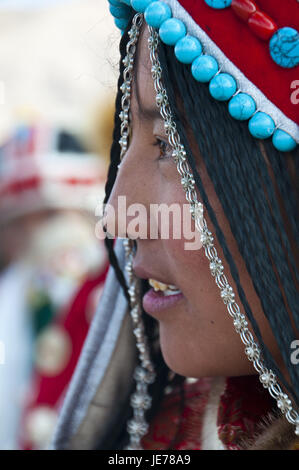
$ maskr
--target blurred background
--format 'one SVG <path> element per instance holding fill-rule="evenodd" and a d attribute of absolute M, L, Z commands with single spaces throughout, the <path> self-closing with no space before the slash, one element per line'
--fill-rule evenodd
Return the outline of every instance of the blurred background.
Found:
<path fill-rule="evenodd" d="M 118 71 L 118 46 L 120 35 L 109 12 L 107 0 L 0 0 L 0 449 L 43 449 L 47 447 L 56 423 L 57 415 L 76 364 L 92 318 L 100 298 L 108 268 L 104 243 L 95 237 L 95 207 L 102 202 L 112 136 L 114 103 Z"/>

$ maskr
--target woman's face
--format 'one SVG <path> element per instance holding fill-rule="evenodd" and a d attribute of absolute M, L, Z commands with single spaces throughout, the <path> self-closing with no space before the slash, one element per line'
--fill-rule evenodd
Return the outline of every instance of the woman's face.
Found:
<path fill-rule="evenodd" d="M 210 272 L 209 261 L 206 257 L 203 248 L 192 250 L 185 249 L 186 239 L 159 238 L 136 239 L 137 249 L 133 266 L 137 276 L 147 279 L 152 278 L 165 283 L 175 285 L 182 293 L 172 304 L 149 313 L 156 318 L 159 324 L 161 349 L 166 362 L 172 370 L 182 375 L 195 377 L 219 375 L 242 375 L 256 373 L 245 355 L 243 345 L 233 326 L 233 322 L 220 296 L 220 292 Z M 118 196 L 126 196 L 126 206 L 137 203 L 143 205 L 147 210 L 147 226 L 149 226 L 150 204 L 165 204 L 169 206 L 176 202 L 181 208 L 186 202 L 185 193 L 174 161 L 171 157 L 172 152 L 155 99 L 156 95 L 151 74 L 151 65 L 147 41 L 148 31 L 144 29 L 139 40 L 136 81 L 134 80 L 131 103 L 131 115 L 132 135 L 128 150 L 123 159 L 108 203 L 113 205 L 116 215 L 118 207 Z M 210 202 L 213 207 L 234 259 L 239 269 L 241 284 L 246 287 L 245 292 L 266 343 L 277 360 L 278 353 L 274 346 L 274 340 L 247 272 L 212 184 L 202 163 L 199 167 L 199 172 Z M 235 300 L 241 306 L 236 287 L 232 280 L 220 246 L 214 236 L 215 246 L 224 266 L 224 272 L 233 288 L 236 296 Z M 120 216 L 118 217 L 117 236 L 127 236 L 120 227 Z M 209 228 L 213 233 L 213 226 L 205 210 L 204 214 Z M 130 238 L 130 221 L 133 217 L 127 217 L 126 231 Z M 161 235 L 161 225 L 159 225 L 159 235 Z"/>

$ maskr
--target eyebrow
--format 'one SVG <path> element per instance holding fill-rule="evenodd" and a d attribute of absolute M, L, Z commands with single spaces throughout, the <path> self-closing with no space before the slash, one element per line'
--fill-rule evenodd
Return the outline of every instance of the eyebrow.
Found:
<path fill-rule="evenodd" d="M 137 69 L 135 66 L 134 71 L 134 72 L 136 99 L 138 106 L 138 116 L 139 118 L 149 122 L 156 119 L 163 119 L 161 115 L 160 111 L 157 106 L 153 107 L 144 107 L 141 100 L 141 96 L 139 88 L 139 84 L 137 78 Z M 181 118 L 183 126 L 188 130 L 189 124 L 184 113 L 183 112 Z"/>
<path fill-rule="evenodd" d="M 135 74 L 135 87 L 136 99 L 138 106 L 138 117 L 146 121 L 150 121 L 158 119 L 162 119 L 162 117 L 159 110 L 157 106 L 151 107 L 149 107 L 143 106 L 140 93 L 138 79 L 137 81 L 137 77 Z M 135 67 L 135 71 L 136 73 L 136 69 Z"/>
<path fill-rule="evenodd" d="M 140 100 L 140 96 L 138 92 L 137 94 L 138 114 L 139 119 L 144 120 L 148 122 L 159 119 L 164 121 L 158 108 L 159 107 L 149 107 L 143 106 L 143 105 Z M 186 118 L 184 114 L 182 114 L 181 117 L 181 121 L 185 129 L 188 129 L 189 125 Z"/>
<path fill-rule="evenodd" d="M 162 120 L 162 117 L 158 108 L 144 107 L 138 100 L 138 116 L 139 118 L 144 120 L 149 121 L 160 119 Z"/>

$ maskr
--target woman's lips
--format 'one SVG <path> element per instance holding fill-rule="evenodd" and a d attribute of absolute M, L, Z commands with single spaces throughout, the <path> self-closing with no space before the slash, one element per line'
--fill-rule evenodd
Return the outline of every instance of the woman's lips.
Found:
<path fill-rule="evenodd" d="M 184 295 L 181 293 L 176 294 L 167 296 L 164 296 L 163 292 L 159 291 L 155 291 L 152 287 L 144 296 L 142 301 L 144 310 L 149 314 L 155 317 L 159 312 L 172 307 L 184 298 Z"/>

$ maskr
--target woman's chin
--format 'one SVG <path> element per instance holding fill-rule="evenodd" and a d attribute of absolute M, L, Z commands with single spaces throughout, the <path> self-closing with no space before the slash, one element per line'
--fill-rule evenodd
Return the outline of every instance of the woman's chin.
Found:
<path fill-rule="evenodd" d="M 203 349 L 198 347 L 201 341 L 200 337 L 195 344 L 185 338 L 180 328 L 172 329 L 169 324 L 163 324 L 163 322 L 159 322 L 161 351 L 165 362 L 171 371 L 183 376 L 197 378 L 204 377 L 227 376 L 238 376 L 257 374 L 250 361 L 249 362 L 241 346 L 237 355 L 231 353 L 231 351 L 216 351 L 212 354 L 203 353 Z M 209 349 L 208 344 L 206 349 Z"/>
<path fill-rule="evenodd" d="M 189 348 L 184 345 L 182 338 L 178 338 L 177 334 L 170 334 L 169 329 L 165 326 L 160 324 L 160 345 L 162 354 L 165 362 L 169 368 L 169 369 L 178 374 L 187 377 L 200 377 L 207 376 L 205 369 L 201 364 L 195 364 L 192 359 Z"/>

